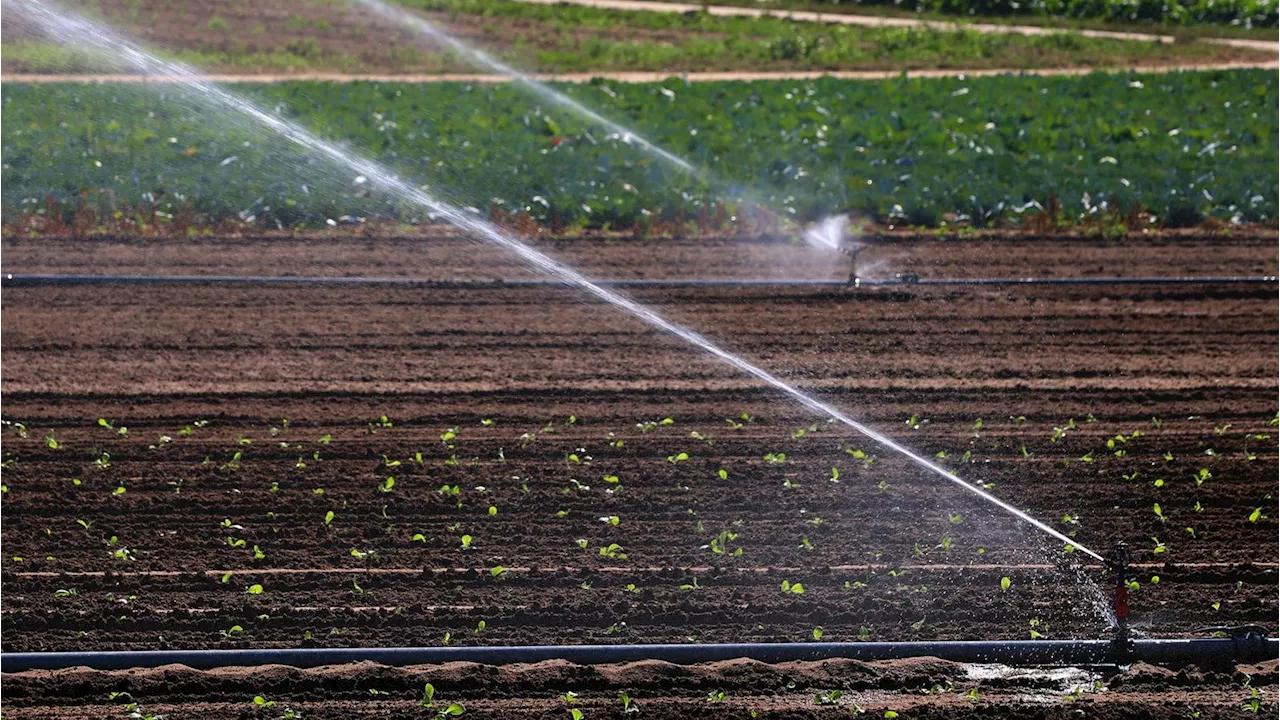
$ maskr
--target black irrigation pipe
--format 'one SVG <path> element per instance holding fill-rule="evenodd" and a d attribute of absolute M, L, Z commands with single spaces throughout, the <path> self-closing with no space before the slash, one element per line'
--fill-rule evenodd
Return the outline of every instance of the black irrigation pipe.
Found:
<path fill-rule="evenodd" d="M 1229 638 L 1197 639 L 1144 639 L 1134 641 L 1128 651 L 1118 652 L 1112 640 L 1070 640 L 780 643 L 446 647 L 268 649 L 5 653 L 0 656 L 0 670 L 6 673 L 79 667 L 107 670 L 182 664 L 195 669 L 276 664 L 303 668 L 366 661 L 398 666 L 466 661 L 492 665 L 559 660 L 580 664 L 614 663 L 653 660 L 687 664 L 747 658 L 765 662 L 809 661 L 844 657 L 863 661 L 932 656 L 956 662 L 1027 666 L 1126 665 L 1138 661 L 1169 664 L 1184 663 L 1206 664 L 1252 662 L 1278 658 L 1279 640 L 1250 634 Z"/>
<path fill-rule="evenodd" d="M 668 279 L 603 279 L 594 281 L 607 287 L 664 288 L 695 287 L 810 287 L 831 288 L 858 287 L 962 286 L 1061 285 L 1191 285 L 1276 284 L 1277 276 L 1062 277 L 988 278 L 959 278 L 921 279 L 912 276 L 889 279 L 858 279 L 855 283 L 844 280 L 793 279 L 678 278 Z M 87 285 L 301 285 L 318 284 L 341 285 L 400 285 L 449 288 L 532 287 L 565 285 L 562 281 L 539 278 L 488 279 L 440 279 L 377 277 L 167 275 L 59 274 L 21 274 L 7 273 L 0 277 L 0 286 L 13 287 Z"/>

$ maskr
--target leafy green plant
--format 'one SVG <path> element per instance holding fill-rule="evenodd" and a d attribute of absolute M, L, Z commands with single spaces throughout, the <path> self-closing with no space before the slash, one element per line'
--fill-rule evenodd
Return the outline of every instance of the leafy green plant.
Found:
<path fill-rule="evenodd" d="M 460 716 L 465 713 L 465 707 L 457 703 L 451 703 L 447 705 L 441 706 L 436 703 L 435 698 L 436 691 L 431 683 L 425 683 L 423 696 L 419 703 L 420 707 L 436 711 L 436 720 L 445 720 L 446 718 Z M 445 644 L 448 644 L 447 639 Z"/>
<path fill-rule="evenodd" d="M 805 594 L 805 587 L 800 583 L 791 583 L 789 580 L 783 579 L 780 585 L 783 593 L 800 594 Z"/>
<path fill-rule="evenodd" d="M 826 692 L 815 695 L 813 700 L 815 705 L 825 706 L 826 705 L 838 705 L 843 693 L 838 690 L 831 690 Z"/>
<path fill-rule="evenodd" d="M 727 549 L 728 543 L 737 539 L 738 534 L 727 531 L 722 531 L 716 538 L 712 539 L 709 545 L 709 549 L 715 554 L 731 554 L 735 556 L 741 556 L 742 552 L 742 547 L 737 548 L 731 552 Z"/>

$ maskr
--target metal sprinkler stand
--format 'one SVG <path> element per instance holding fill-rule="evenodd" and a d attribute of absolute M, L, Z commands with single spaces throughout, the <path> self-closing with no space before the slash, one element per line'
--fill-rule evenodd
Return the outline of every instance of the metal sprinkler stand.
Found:
<path fill-rule="evenodd" d="M 1117 541 L 1113 547 L 1110 568 L 1115 577 L 1115 585 L 1113 599 L 1113 606 L 1116 622 L 1116 626 L 1110 646 L 1109 657 L 1118 665 L 1128 665 L 1134 655 L 1135 646 L 1129 631 L 1128 617 L 1129 613 L 1128 581 L 1131 580 L 1129 566 L 1129 550 L 1125 541 Z"/>

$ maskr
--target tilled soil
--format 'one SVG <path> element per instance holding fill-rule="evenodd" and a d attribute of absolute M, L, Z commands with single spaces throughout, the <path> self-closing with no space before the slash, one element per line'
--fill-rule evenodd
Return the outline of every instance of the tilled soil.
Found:
<path fill-rule="evenodd" d="M 5 651 L 385 645 L 970 639 L 1106 636 L 1101 566 L 854 432 L 810 415 L 761 383 L 574 291 L 552 287 L 272 287 L 180 286 L 7 287 L 3 296 L 5 422 L 4 470 L 3 647 Z M 1138 564 L 1135 622 L 1149 636 L 1181 636 L 1209 626 L 1276 625 L 1276 295 L 1275 286 L 1173 286 L 847 289 L 699 288 L 634 290 L 631 295 L 861 419 L 1097 552 L 1126 539 Z M 658 668 L 653 682 L 590 680 L 608 669 L 539 669 L 557 679 L 496 695 L 486 683 L 509 671 L 469 669 L 456 687 L 470 714 L 568 714 L 557 695 L 581 685 L 593 714 L 621 713 L 617 690 L 661 700 L 661 716 L 761 711 L 797 717 L 820 711 L 811 696 L 837 688 L 868 709 L 895 707 L 904 717 L 1066 715 L 1165 717 L 1160 703 L 1176 697 L 1179 710 L 1235 714 L 1248 692 L 1229 669 L 1187 672 L 1155 689 L 1102 678 L 1110 691 L 1067 706 L 1062 678 L 1033 692 L 984 684 L 979 703 L 957 697 L 976 683 L 965 668 L 929 680 L 854 682 L 844 675 L 786 686 L 796 669 L 749 665 L 755 682 L 718 668 Z M 460 240 L 327 239 L 180 243 L 5 239 L 4 272 L 172 272 L 217 266 L 217 273 L 515 277 L 519 270 Z M 277 693 L 311 717 L 406 713 L 439 670 L 268 671 L 253 682 L 188 671 L 5 675 L 5 698 L 12 717 L 118 715 L 106 692 L 128 690 L 151 712 L 253 714 L 252 695 Z M 900 242 L 863 257 L 879 271 L 955 276 L 1275 273 L 1274 240 L 1186 238 L 1139 242 Z M 540 241 L 596 276 L 840 277 L 848 267 L 805 247 L 723 239 L 679 242 Z M 918 696 L 947 677 L 954 690 Z M 1274 703 L 1274 667 L 1261 677 Z M 707 702 L 721 684 L 729 699 Z"/>

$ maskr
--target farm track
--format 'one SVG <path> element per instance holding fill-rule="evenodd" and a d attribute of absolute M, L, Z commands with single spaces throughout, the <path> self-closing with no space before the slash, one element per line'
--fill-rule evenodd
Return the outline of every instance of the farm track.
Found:
<path fill-rule="evenodd" d="M 958 27 L 971 32 L 1034 35 L 1048 35 L 1073 32 L 1085 37 L 1137 41 L 1170 43 L 1176 41 L 1175 36 L 1162 34 L 1083 29 L 1070 30 L 1045 26 L 936 21 L 923 19 L 862 15 L 844 12 L 822 12 L 799 10 L 669 2 L 662 0 L 516 0 L 520 2 L 549 5 L 568 4 L 615 10 L 642 12 L 703 12 L 722 17 L 778 17 L 797 22 L 831 23 L 869 27 L 893 27 L 941 30 L 951 30 Z M 1280 45 L 1274 42 L 1229 38 L 1199 38 L 1206 42 L 1273 52 L 1280 50 Z"/>
<path fill-rule="evenodd" d="M 1280 61 L 1268 60 L 1178 64 L 1138 64 L 1122 67 L 1068 67 L 972 69 L 958 68 L 932 69 L 732 71 L 685 72 L 673 71 L 608 71 L 565 73 L 535 73 L 528 76 L 539 82 L 588 83 L 598 79 L 630 83 L 658 83 L 675 76 L 687 82 L 811 80 L 827 77 L 852 80 L 880 80 L 900 78 L 935 78 L 1000 76 L 1004 75 L 1081 76 L 1097 72 L 1116 73 L 1163 73 L 1278 68 Z M 480 73 L 359 73 L 313 72 L 281 73 L 256 72 L 252 73 L 217 73 L 202 75 L 202 79 L 212 83 L 345 82 L 446 83 L 497 83 L 513 81 L 510 75 Z M 181 78 L 151 75 L 94 73 L 39 74 L 35 73 L 6 73 L 0 76 L 0 82 L 44 84 L 58 83 L 111 84 L 183 82 Z"/>
<path fill-rule="evenodd" d="M 506 643 L 796 641 L 823 627 L 823 640 L 1026 638 L 1032 619 L 1053 638 L 1105 635 L 1090 582 L 1067 567 L 1076 558 L 852 434 L 808 417 L 746 379 L 570 290 L 502 287 L 461 292 L 436 288 L 33 287 L 5 289 L 4 420 L 26 423 L 27 438 L 5 429 L 3 587 L 3 650 L 386 645 Z M 1100 552 L 1126 538 L 1143 566 L 1134 605 L 1143 633 L 1175 637 L 1206 626 L 1257 623 L 1276 631 L 1275 401 L 1277 301 L 1273 287 L 807 290 L 642 290 L 632 295 L 789 378 L 940 461 Z M 448 238 L 213 239 L 191 242 L 4 238 L 5 272 L 155 271 L 180 266 L 239 272 L 454 274 L 512 278 L 523 272 L 483 247 Z M 1275 272 L 1274 238 L 1167 237 L 1119 241 L 903 241 L 868 252 L 883 272 L 1002 274 Z M 595 276 L 848 272 L 835 260 L 805 248 L 756 240 L 707 239 L 680 241 L 538 241 Z M 149 687 L 156 704 L 190 707 L 208 692 L 229 693 L 226 676 L 201 674 L 163 691 L 148 676 L 72 673 L 4 677 L 7 708 L 16 717 L 94 716 L 112 711 L 92 687 Z M 254 692 L 339 701 L 376 689 L 421 693 L 420 674 L 354 669 L 335 690 L 312 674 L 269 670 Z M 688 687 L 739 686 L 743 703 L 759 703 L 777 670 L 719 668 Z M 1177 692 L 1238 712 L 1238 679 Z M 448 667 L 473 714 L 492 714 L 480 676 Z M 902 701 L 890 689 L 918 686 L 874 679 L 860 705 Z M 564 715 L 563 707 L 529 689 L 521 711 Z M 549 677 L 607 691 L 587 670 Z M 1108 699 L 1119 716 L 1145 701 L 1119 691 Z M 669 714 L 704 713 L 688 699 L 670 701 Z M 1028 693 L 989 690 L 1000 708 Z M 126 436 L 97 424 L 99 416 L 129 428 Z M 850 675 L 812 681 L 851 688 Z M 781 581 L 803 584 L 804 594 L 782 593 Z M 869 466 L 842 448 L 876 454 Z M 664 678 L 711 671 L 661 669 Z M 626 558 L 599 555 L 612 542 Z"/>

